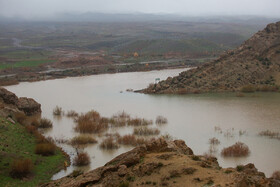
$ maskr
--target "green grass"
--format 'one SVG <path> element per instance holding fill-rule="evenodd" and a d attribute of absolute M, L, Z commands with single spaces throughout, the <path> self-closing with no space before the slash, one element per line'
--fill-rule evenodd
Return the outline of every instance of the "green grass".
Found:
<path fill-rule="evenodd" d="M 0 69 L 14 68 L 27 67 L 35 67 L 45 63 L 50 63 L 55 61 L 53 60 L 39 59 L 41 60 L 27 60 L 21 61 L 11 64 L 0 64 Z"/>
<path fill-rule="evenodd" d="M 20 187 L 29 186 L 36 186 L 42 183 L 44 183 L 50 180 L 53 174 L 54 174 L 64 167 L 64 162 L 66 159 L 61 151 L 57 150 L 55 155 L 46 157 L 40 155 L 36 155 L 34 150 L 35 150 L 36 141 L 34 136 L 27 132 L 25 128 L 19 124 L 12 124 L 4 119 L 0 117 L 0 186 L 22 186 Z M 26 180 L 22 180 L 16 179 L 11 178 L 9 174 L 10 170 L 10 166 L 14 159 L 18 159 L 19 158 L 27 158 L 31 159 L 34 165 L 33 171 L 33 175 L 30 179 Z"/>

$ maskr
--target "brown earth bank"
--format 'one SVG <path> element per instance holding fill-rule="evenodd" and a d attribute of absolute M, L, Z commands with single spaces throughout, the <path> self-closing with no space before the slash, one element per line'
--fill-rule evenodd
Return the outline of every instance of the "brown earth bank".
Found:
<path fill-rule="evenodd" d="M 189 93 L 212 92 L 221 92 L 242 91 L 246 92 L 259 91 L 279 91 L 280 81 L 280 22 L 270 24 L 263 30 L 258 32 L 245 42 L 237 49 L 228 51 L 216 60 L 198 67 L 194 69 L 180 73 L 179 76 L 166 78 L 168 79 L 155 84 L 151 84 L 148 88 L 138 91 L 145 93 L 159 93 L 170 94 L 175 93 L 182 94 Z"/>
<path fill-rule="evenodd" d="M 70 175 L 43 185 L 40 187 L 48 187 L 59 186 L 64 187 L 107 186 L 113 187 L 126 186 L 205 186 L 233 186 L 237 187 L 268 186 L 280 186 L 280 181 L 272 178 L 266 178 L 264 173 L 258 171 L 253 164 L 249 164 L 235 168 L 221 168 L 218 163 L 216 158 L 208 156 L 198 156 L 194 155 L 192 150 L 182 140 L 168 141 L 162 138 L 160 138 L 144 145 L 137 147 L 130 151 L 122 154 L 107 163 L 103 166 L 84 174 L 77 171 L 75 171 Z"/>
<path fill-rule="evenodd" d="M 134 72 L 147 71 L 168 69 L 192 67 L 196 66 L 198 62 L 195 60 L 188 60 L 180 61 L 176 62 L 168 63 L 159 62 L 157 63 L 143 64 L 138 63 L 124 64 L 100 64 L 96 65 L 86 64 L 79 64 L 79 66 L 70 63 L 66 65 L 62 66 L 57 66 L 50 70 L 44 69 L 32 68 L 34 69 L 26 68 L 16 69 L 10 72 L 6 76 L 4 75 L 0 77 L 0 86 L 4 86 L 13 85 L 19 84 L 19 82 L 32 82 L 36 81 L 56 79 L 70 77 L 86 76 L 91 75 L 110 73 L 130 72 Z"/>

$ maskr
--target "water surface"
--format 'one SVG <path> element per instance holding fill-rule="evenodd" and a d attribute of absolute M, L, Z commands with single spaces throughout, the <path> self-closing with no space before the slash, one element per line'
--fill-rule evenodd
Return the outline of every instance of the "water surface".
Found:
<path fill-rule="evenodd" d="M 268 129 L 274 131 L 280 131 L 280 93 L 266 93 L 250 94 L 245 97 L 236 97 L 235 94 L 212 94 L 190 95 L 149 95 L 127 92 L 124 90 L 131 88 L 135 90 L 143 88 L 154 81 L 157 78 L 164 79 L 169 76 L 173 76 L 186 69 L 174 69 L 157 71 L 94 75 L 90 76 L 52 80 L 29 83 L 21 83 L 17 85 L 6 88 L 20 96 L 30 97 L 42 104 L 42 116 L 51 119 L 54 123 L 54 127 L 44 133 L 47 136 L 51 136 L 55 138 L 71 138 L 78 134 L 73 131 L 74 124 L 72 120 L 66 117 L 58 118 L 54 118 L 52 114 L 53 108 L 57 105 L 62 107 L 65 111 L 73 109 L 78 112 L 86 112 L 93 109 L 99 112 L 102 116 L 109 117 L 121 111 L 125 111 L 135 117 L 136 116 L 154 120 L 159 114 L 167 117 L 169 124 L 159 127 L 162 134 L 168 133 L 176 138 L 185 140 L 187 145 L 193 149 L 195 154 L 203 154 L 209 150 L 208 139 L 214 137 L 218 138 L 222 143 L 216 147 L 217 151 L 216 155 L 221 166 L 224 167 L 234 167 L 239 164 L 254 163 L 258 169 L 269 176 L 276 170 L 280 170 L 280 140 L 265 138 L 257 135 L 260 131 Z M 121 153 L 130 150 L 131 147 L 121 147 L 120 149 L 112 151 L 104 151 L 99 149 L 98 144 L 85 148 L 85 151 L 89 153 L 92 159 L 91 166 L 85 169 L 93 169 L 103 165 L 110 160 Z M 219 155 L 222 148 L 233 144 L 238 141 L 246 143 L 249 147 L 251 151 L 250 157 L 242 158 L 224 158 Z M 132 128 L 111 129 L 112 132 L 118 132 L 121 134 L 127 134 L 132 132 Z M 66 171 L 62 171 L 54 176 L 54 179 L 59 178 L 69 173 L 75 168 L 71 166 Z M 73 158 L 75 151 L 71 146 L 61 145 Z M 223 134 L 214 130 L 214 126 L 222 128 Z M 239 130 L 246 131 L 245 135 L 239 136 Z M 223 136 L 228 131 L 231 136 Z M 99 140 L 102 138 L 95 136 Z"/>

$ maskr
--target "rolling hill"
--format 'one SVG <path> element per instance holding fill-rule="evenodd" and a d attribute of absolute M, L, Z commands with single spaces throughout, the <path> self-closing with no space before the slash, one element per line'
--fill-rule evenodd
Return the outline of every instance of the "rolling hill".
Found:
<path fill-rule="evenodd" d="M 258 32 L 240 46 L 234 50 L 230 50 L 223 54 L 218 59 L 198 67 L 191 70 L 180 73 L 178 76 L 172 78 L 170 77 L 166 80 L 156 84 L 152 84 L 147 88 L 140 91 L 146 93 L 178 93 L 182 94 L 187 93 L 214 92 L 242 91 L 246 92 L 259 91 L 275 91 L 279 90 L 280 82 L 280 22 L 270 24 L 263 30 Z"/>

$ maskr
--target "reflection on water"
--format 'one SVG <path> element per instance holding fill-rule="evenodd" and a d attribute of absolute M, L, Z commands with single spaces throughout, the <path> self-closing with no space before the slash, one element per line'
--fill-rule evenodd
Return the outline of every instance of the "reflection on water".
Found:
<path fill-rule="evenodd" d="M 99 112 L 102 116 L 109 117 L 118 112 L 123 110 L 135 117 L 142 117 L 155 120 L 158 115 L 166 116 L 169 123 L 160 127 L 161 134 L 169 133 L 174 137 L 185 140 L 187 145 L 191 147 L 196 154 L 203 154 L 208 151 L 209 147 L 208 139 L 216 136 L 222 143 L 215 147 L 219 163 L 223 167 L 234 167 L 239 164 L 244 164 L 253 162 L 259 170 L 265 172 L 267 176 L 271 175 L 273 171 L 280 169 L 280 141 L 257 136 L 258 132 L 268 129 L 280 132 L 280 93 L 273 93 L 251 94 L 246 97 L 235 97 L 235 94 L 213 94 L 191 95 L 146 95 L 137 93 L 125 92 L 126 89 L 131 88 L 135 90 L 146 87 L 149 83 L 154 82 L 156 78 L 164 79 L 170 76 L 177 75 L 182 69 L 175 70 L 168 70 L 144 72 L 95 75 L 86 77 L 70 78 L 30 83 L 22 83 L 18 85 L 6 87 L 11 91 L 15 93 L 19 96 L 25 96 L 33 98 L 42 104 L 42 116 L 51 119 L 54 123 L 54 127 L 49 131 L 45 132 L 46 136 L 51 136 L 57 138 L 70 138 L 78 134 L 73 129 L 74 124 L 72 119 L 66 117 L 60 118 L 54 118 L 52 115 L 53 108 L 57 105 L 62 107 L 65 111 L 72 110 L 79 112 L 86 112 L 93 109 Z M 84 148 L 91 156 L 91 169 L 101 166 L 116 156 L 123 152 L 130 150 L 131 147 L 121 147 L 120 149 L 112 151 L 104 151 L 99 149 L 98 144 Z M 245 158 L 222 158 L 219 154 L 222 148 L 233 144 L 238 141 L 241 141 L 247 144 L 251 151 L 250 156 Z M 127 134 L 132 132 L 133 128 L 125 127 L 126 128 L 111 129 L 112 132 L 118 132 L 121 134 Z M 67 145 L 62 145 L 72 158 L 76 153 L 75 149 Z M 72 166 L 66 170 L 54 176 L 55 179 L 61 177 L 72 171 Z M 222 133 L 215 131 L 215 127 L 221 127 Z M 239 130 L 246 131 L 245 135 L 239 135 Z M 101 138 L 97 136 L 96 137 L 100 143 Z M 231 133 L 225 136 L 225 132 Z"/>

